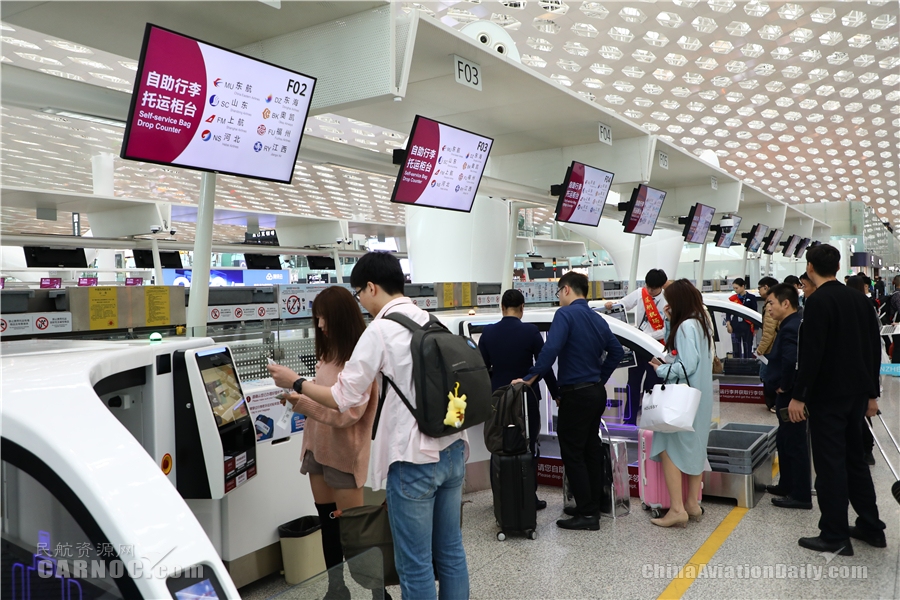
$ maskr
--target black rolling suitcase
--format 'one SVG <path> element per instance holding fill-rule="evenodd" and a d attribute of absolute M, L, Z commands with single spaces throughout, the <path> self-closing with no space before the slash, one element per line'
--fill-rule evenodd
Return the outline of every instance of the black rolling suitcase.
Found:
<path fill-rule="evenodd" d="M 525 452 L 511 455 L 501 454 L 491 454 L 491 478 L 495 518 L 500 528 L 497 534 L 498 540 L 503 541 L 510 532 L 522 533 L 530 539 L 536 539 L 536 522 L 535 471 L 534 458 L 531 454 L 528 443 L 530 433 L 528 429 L 528 401 L 523 397 L 521 402 L 524 414 L 524 442 Z M 507 439 L 515 439 L 521 442 L 521 431 L 514 433 L 510 430 L 511 435 Z M 510 428 L 515 426 L 509 423 Z"/>
<path fill-rule="evenodd" d="M 759 376 L 760 364 L 757 358 L 727 358 L 723 360 L 724 375 L 741 376 Z"/>

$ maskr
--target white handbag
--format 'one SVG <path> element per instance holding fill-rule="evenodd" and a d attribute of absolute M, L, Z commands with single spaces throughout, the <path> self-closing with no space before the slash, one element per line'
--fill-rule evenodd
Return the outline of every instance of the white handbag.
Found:
<path fill-rule="evenodd" d="M 685 372 L 686 384 L 677 383 L 680 378 L 676 378 L 676 383 L 671 383 L 665 382 L 654 386 L 652 390 L 645 391 L 642 397 L 642 411 L 639 424 L 639 428 L 657 432 L 694 432 L 693 422 L 699 407 L 701 396 L 701 391 L 690 386 L 689 381 Z"/>

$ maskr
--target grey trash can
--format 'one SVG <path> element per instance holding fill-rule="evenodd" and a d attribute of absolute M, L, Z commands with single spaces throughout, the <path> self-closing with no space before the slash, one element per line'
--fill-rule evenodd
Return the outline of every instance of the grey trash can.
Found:
<path fill-rule="evenodd" d="M 285 579 L 287 583 L 293 585 L 303 581 L 326 570 L 322 547 L 321 526 L 318 516 L 305 516 L 278 527 L 278 531 L 281 547 Z"/>

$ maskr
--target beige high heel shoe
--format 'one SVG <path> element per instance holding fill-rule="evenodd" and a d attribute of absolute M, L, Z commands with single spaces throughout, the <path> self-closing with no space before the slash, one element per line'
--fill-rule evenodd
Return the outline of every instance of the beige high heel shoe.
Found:
<path fill-rule="evenodd" d="M 700 511 L 696 513 L 692 513 L 688 512 L 689 521 L 697 522 L 701 522 L 705 514 L 705 510 L 701 505 Z"/>
<path fill-rule="evenodd" d="M 651 519 L 650 522 L 654 525 L 661 527 L 669 527 L 678 526 L 685 529 L 690 516 L 685 512 L 677 515 L 669 511 L 664 517 Z"/>

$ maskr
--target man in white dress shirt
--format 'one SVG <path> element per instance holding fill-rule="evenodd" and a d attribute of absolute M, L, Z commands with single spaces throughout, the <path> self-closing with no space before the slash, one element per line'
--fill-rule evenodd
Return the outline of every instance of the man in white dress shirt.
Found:
<path fill-rule="evenodd" d="M 441 600 L 466 600 L 469 594 L 469 580 L 460 527 L 461 492 L 468 452 L 468 439 L 465 431 L 438 438 L 429 437 L 420 431 L 414 416 L 404 404 L 392 386 L 388 387 L 371 450 L 370 479 L 374 490 L 386 488 L 389 518 L 394 542 L 395 562 L 400 579 L 402 597 L 419 600 L 436 600 L 435 569 L 439 580 Z M 359 259 L 350 276 L 350 282 L 360 303 L 374 318 L 363 334 L 334 386 L 320 386 L 301 378 L 295 381 L 283 380 L 274 366 L 269 369 L 279 387 L 290 387 L 322 405 L 344 411 L 369 401 L 369 387 L 374 380 L 383 386 L 382 373 L 391 379 L 413 406 L 416 398 L 412 378 L 413 364 L 410 349 L 412 333 L 401 324 L 382 318 L 389 313 L 402 314 L 423 326 L 430 317 L 403 294 L 405 278 L 398 259 L 389 253 L 370 252 Z"/>
<path fill-rule="evenodd" d="M 668 279 L 666 273 L 660 269 L 652 269 L 645 275 L 645 286 L 631 292 L 618 302 L 627 310 L 635 310 L 635 326 L 661 343 L 664 343 L 665 327 L 665 307 L 667 303 L 662 292 Z M 659 380 L 653 367 L 644 359 L 637 357 L 637 365 L 629 369 L 628 386 L 628 407 L 625 413 L 625 423 L 636 424 L 642 391 L 653 387 Z M 611 309 L 616 303 L 610 301 L 605 304 L 607 310 Z"/>

